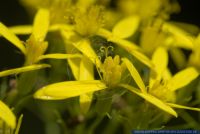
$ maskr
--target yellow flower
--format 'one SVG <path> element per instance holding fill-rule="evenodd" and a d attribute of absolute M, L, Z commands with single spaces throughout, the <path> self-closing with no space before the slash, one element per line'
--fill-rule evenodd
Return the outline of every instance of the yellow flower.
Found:
<path fill-rule="evenodd" d="M 123 19 L 116 24 L 112 30 L 112 32 L 109 31 L 105 29 L 101 28 L 97 33 L 99 35 L 114 43 L 120 47 L 124 49 L 136 58 L 141 62 L 148 66 L 148 67 L 153 68 L 153 65 L 149 59 L 142 53 L 140 52 L 141 48 L 136 45 L 136 44 L 132 42 L 127 40 L 126 38 L 128 38 L 132 36 L 136 31 L 140 23 L 140 19 L 139 17 L 135 15 L 136 16 L 130 16 Z"/>
<path fill-rule="evenodd" d="M 19 49 L 21 50 L 21 51 L 25 56 L 26 57 L 25 66 L 20 68 L 12 69 L 0 72 L 0 77 L 8 75 L 21 73 L 24 72 L 29 71 L 50 67 L 50 65 L 46 64 L 35 64 L 40 60 L 41 60 L 45 58 L 55 58 L 59 59 L 74 58 L 74 56 L 73 55 L 57 54 L 49 54 L 45 56 L 43 55 L 47 47 L 47 42 L 44 42 L 44 40 L 48 31 L 49 23 L 49 11 L 45 9 L 40 9 L 37 13 L 34 19 L 34 22 L 33 27 L 31 30 L 29 26 L 28 28 L 28 32 L 32 31 L 31 32 L 32 34 L 30 37 L 27 41 L 25 47 L 18 37 L 7 28 L 4 24 L 0 23 L 0 35 L 7 39 L 9 41 Z M 18 26 L 17 31 L 24 30 L 24 27 L 19 27 Z M 26 32 L 24 33 L 27 33 L 27 31 L 25 30 Z M 77 57 L 76 54 L 75 57 Z"/>
<path fill-rule="evenodd" d="M 176 96 L 175 91 L 185 86 L 191 82 L 193 80 L 199 76 L 198 71 L 191 67 L 183 70 L 174 75 L 172 78 L 168 77 L 166 77 L 166 73 L 168 60 L 168 56 L 166 50 L 163 48 L 158 48 L 153 55 L 152 60 L 152 61 L 155 65 L 155 69 L 151 71 L 148 89 L 148 92 L 142 80 L 138 74 L 139 74 L 135 68 L 131 65 L 130 61 L 129 61 L 125 59 L 125 62 L 127 67 L 136 83 L 140 89 L 140 90 L 131 86 L 125 84 L 121 84 L 121 86 L 135 93 L 143 98 L 147 101 L 153 104 L 159 108 L 175 116 L 177 116 L 177 114 L 171 107 L 187 109 L 193 110 L 200 111 L 200 109 L 198 108 L 194 108 L 183 106 L 176 104 L 174 104 L 176 100 Z M 155 102 L 159 100 L 159 103 Z"/>
<path fill-rule="evenodd" d="M 104 62 L 100 67 L 99 70 L 100 68 L 100 72 L 102 72 L 103 76 L 103 80 L 109 88 L 110 87 L 115 87 L 121 80 L 122 73 L 124 68 L 122 67 L 124 66 L 120 65 L 120 58 L 118 55 L 116 56 L 112 59 L 112 57 L 110 56 L 106 58 Z"/>
<path fill-rule="evenodd" d="M 75 13 L 74 22 L 75 20 L 75 31 L 82 36 L 90 36 L 95 34 L 99 29 L 100 28 L 103 26 L 104 18 L 103 14 L 102 7 L 96 6 L 91 6 L 86 9 L 82 10 L 78 8 L 76 12 Z"/>
<path fill-rule="evenodd" d="M 26 59 L 28 56 L 28 61 L 27 66 L 15 69 L 12 69 L 0 72 L 0 76 L 2 77 L 3 76 L 12 74 L 17 73 L 39 69 L 47 67 L 51 67 L 49 65 L 45 64 L 34 64 L 35 58 L 34 55 L 36 55 L 37 51 L 32 53 L 32 52 L 30 53 L 31 49 L 30 51 L 31 46 L 29 46 L 26 48 L 17 36 L 10 31 L 6 26 L 1 23 L 0 24 L 0 34 L 14 45 L 21 50 L 21 52 L 25 55 Z M 35 40 L 38 40 L 43 41 L 46 35 L 48 29 L 48 25 L 49 13 L 47 10 L 43 9 L 42 9 L 38 11 L 34 20 L 34 27 L 32 31 L 33 31 L 32 36 L 34 36 Z M 34 45 L 36 44 L 32 44 L 30 45 Z M 44 21 L 41 20 L 45 19 L 44 20 Z M 41 29 L 40 27 L 41 25 Z M 34 61 L 32 61 L 33 59 Z M 33 57 L 30 57 L 31 56 Z"/>
<path fill-rule="evenodd" d="M 78 81 L 71 81 L 61 82 L 49 85 L 46 86 L 38 90 L 34 95 L 35 98 L 39 99 L 50 100 L 54 100 L 65 99 L 73 97 L 80 96 L 80 101 L 85 102 L 85 101 L 90 102 L 92 101 L 92 93 L 96 91 L 102 90 L 107 88 L 110 89 L 119 85 L 121 78 L 122 73 L 124 69 L 124 63 L 120 64 L 120 60 L 119 56 L 115 56 L 113 59 L 110 57 L 106 57 L 106 58 L 103 64 L 100 64 L 97 68 L 103 75 L 102 81 L 98 80 L 94 80 L 93 73 L 91 66 L 91 64 L 87 61 L 83 59 L 82 63 L 85 63 L 82 65 L 80 65 L 80 75 Z M 81 104 L 82 105 L 85 103 Z"/>

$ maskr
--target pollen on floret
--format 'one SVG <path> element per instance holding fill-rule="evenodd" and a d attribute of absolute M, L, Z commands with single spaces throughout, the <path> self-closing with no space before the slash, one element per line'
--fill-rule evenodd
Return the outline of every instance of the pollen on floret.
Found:
<path fill-rule="evenodd" d="M 107 86 L 112 87 L 117 85 L 121 80 L 122 73 L 124 69 L 122 65 L 121 63 L 120 65 L 120 57 L 117 55 L 113 58 L 110 56 L 107 57 L 102 65 L 101 64 L 100 71 L 103 75 L 103 80 L 106 84 Z"/>
<path fill-rule="evenodd" d="M 100 6 L 91 6 L 92 7 L 88 7 L 86 10 L 82 10 L 78 8 L 75 14 L 75 18 L 74 16 L 75 22 L 75 31 L 82 36 L 90 36 L 95 34 L 98 30 L 100 28 L 103 26 L 104 21 L 103 8 Z"/>

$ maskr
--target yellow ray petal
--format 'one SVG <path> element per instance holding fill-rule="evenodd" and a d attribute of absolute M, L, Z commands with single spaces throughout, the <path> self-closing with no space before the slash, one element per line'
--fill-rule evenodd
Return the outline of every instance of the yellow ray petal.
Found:
<path fill-rule="evenodd" d="M 117 44 L 115 45 L 119 45 L 118 46 L 123 48 L 124 49 L 129 52 L 130 51 L 136 50 L 140 50 L 141 48 L 134 43 L 127 40 L 122 39 L 114 37 L 110 37 L 112 38 L 108 38 L 108 41 L 110 41 Z"/>
<path fill-rule="evenodd" d="M 169 49 L 170 51 L 169 52 L 174 62 L 178 69 L 183 69 L 187 64 L 186 56 L 183 51 L 178 48 L 172 47 L 174 48 Z"/>
<path fill-rule="evenodd" d="M 34 94 L 34 98 L 44 100 L 63 100 L 66 98 L 64 97 L 57 97 L 46 95 L 44 90 L 39 90 Z"/>
<path fill-rule="evenodd" d="M 164 71 L 167 69 L 168 61 L 168 54 L 166 49 L 161 47 L 160 47 L 156 49 L 152 57 L 152 61 L 154 65 L 154 70 L 150 72 L 152 73 L 149 75 L 151 75 L 149 83 L 150 88 L 152 87 L 154 82 L 156 81 L 154 80 L 160 80 L 163 75 Z"/>
<path fill-rule="evenodd" d="M 37 40 L 43 41 L 46 36 L 47 32 L 48 32 L 49 22 L 49 10 L 45 9 L 39 9 L 34 19 L 33 29 L 33 33 L 32 33 L 36 39 Z"/>
<path fill-rule="evenodd" d="M 97 59 L 98 61 L 99 59 L 96 54 L 92 47 L 91 46 L 90 42 L 87 40 L 82 40 L 76 44 L 73 45 L 86 56 L 95 64 L 97 63 Z"/>
<path fill-rule="evenodd" d="M 154 69 L 154 65 L 153 64 L 149 59 L 150 58 L 146 57 L 147 56 L 142 53 L 138 51 L 134 50 L 135 51 L 131 51 L 130 53 L 141 62 L 147 66 L 152 69 Z"/>
<path fill-rule="evenodd" d="M 12 69 L 7 70 L 0 72 L 0 77 L 6 76 L 9 75 L 16 74 L 24 72 L 36 70 L 48 67 L 50 67 L 50 65 L 46 64 L 36 64 L 34 65 L 26 66 L 18 68 Z"/>
<path fill-rule="evenodd" d="M 17 25 L 19 26 L 15 26 L 9 27 L 9 30 L 15 34 L 20 35 L 24 35 L 31 34 L 33 29 L 33 26 L 31 25 Z M 50 26 L 49 27 L 49 32 L 52 32 L 62 30 L 73 30 L 74 27 L 70 25 L 62 24 L 55 24 Z"/>
<path fill-rule="evenodd" d="M 162 110 L 176 117 L 178 116 L 176 112 L 169 106 L 165 104 L 165 103 L 153 96 L 149 94 L 140 92 L 139 90 L 131 86 L 124 84 L 120 84 L 120 86 L 125 88 L 136 94 L 141 97 L 147 101 L 151 103 Z"/>
<path fill-rule="evenodd" d="M 185 106 L 172 103 L 167 103 L 167 105 L 169 105 L 171 107 L 182 109 L 184 109 L 196 111 L 200 112 L 200 108 L 197 108 Z"/>
<path fill-rule="evenodd" d="M 111 32 L 106 29 L 100 28 L 102 29 L 99 29 L 97 34 L 100 36 L 101 36 L 107 39 L 107 40 L 117 44 L 119 46 L 128 51 L 133 50 L 140 50 L 140 47 L 139 47 L 135 44 L 134 43 L 127 40 L 126 40 L 119 38 L 115 37 Z"/>
<path fill-rule="evenodd" d="M 146 89 L 143 81 L 141 77 L 140 76 L 140 75 L 137 70 L 130 61 L 126 58 L 122 58 L 122 60 L 125 64 L 131 74 L 131 75 L 140 89 L 141 91 L 146 93 Z"/>
<path fill-rule="evenodd" d="M 79 80 L 94 80 L 94 67 L 92 62 L 85 56 L 83 56 L 80 64 L 80 73 Z M 87 94 L 80 95 L 79 102 L 80 100 L 80 106 L 81 110 L 83 113 L 87 113 L 87 112 L 89 109 L 92 101 L 93 93 L 92 91 L 91 93 L 87 93 Z"/>
<path fill-rule="evenodd" d="M 50 97 L 51 98 L 69 98 L 82 95 L 88 93 L 90 93 L 96 91 L 101 90 L 106 88 L 106 85 L 102 82 L 98 80 L 89 80 L 87 81 L 70 81 L 57 83 L 49 85 L 46 86 L 38 90 L 34 95 L 34 97 L 39 99 L 44 98 L 43 96 L 47 97 L 46 98 Z"/>
<path fill-rule="evenodd" d="M 97 33 L 97 35 L 101 36 L 107 39 L 108 39 L 112 38 L 113 34 L 111 32 L 106 29 L 102 28 L 100 28 Z"/>
<path fill-rule="evenodd" d="M 74 76 L 77 81 L 79 79 L 80 67 L 79 67 L 81 60 L 76 58 L 72 59 L 68 59 L 68 62 Z"/>
<path fill-rule="evenodd" d="M 199 73 L 198 72 L 195 68 L 191 67 L 189 67 L 179 72 L 172 77 L 168 83 L 168 87 L 169 89 L 174 91 L 180 88 L 185 86 L 198 77 Z"/>
<path fill-rule="evenodd" d="M 74 41 L 71 42 L 73 46 L 81 52 L 91 60 L 94 64 L 99 65 L 96 63 L 100 63 L 100 61 L 98 57 L 95 52 L 91 46 L 90 42 L 88 41 L 90 40 L 85 39 L 81 39 L 78 37 L 77 36 L 75 33 L 65 32 L 67 31 L 62 31 L 62 35 L 64 39 L 69 40 L 72 38 L 75 38 Z"/>
<path fill-rule="evenodd" d="M 130 16 L 132 17 L 128 17 L 122 20 L 116 24 L 112 31 L 112 32 L 114 35 L 115 36 L 121 38 L 127 38 L 134 34 L 137 29 L 139 25 L 140 20 L 138 16 Z"/>
<path fill-rule="evenodd" d="M 9 27 L 9 30 L 15 34 L 20 35 L 24 35 L 33 33 L 32 32 L 32 30 L 33 26 L 31 25 L 19 25 L 17 26 Z"/>
<path fill-rule="evenodd" d="M 76 58 L 80 58 L 83 56 L 80 54 L 68 54 L 54 53 L 55 54 L 50 54 L 42 55 L 39 57 L 37 61 L 39 61 L 45 59 L 65 59 Z"/>
<path fill-rule="evenodd" d="M 6 122 L 8 126 L 10 126 L 13 130 L 15 128 L 16 124 L 16 120 L 15 116 L 6 104 L 4 104 L 0 99 L 0 119 L 1 119 Z"/>
<path fill-rule="evenodd" d="M 194 36 L 193 38 L 190 34 L 183 30 L 179 28 L 174 25 L 169 23 L 165 23 L 162 28 L 164 29 L 162 30 L 168 33 L 170 33 L 174 36 L 171 38 L 175 39 L 175 42 L 173 42 L 175 46 L 180 47 L 187 49 L 191 49 L 193 48 L 194 40 Z"/>
<path fill-rule="evenodd" d="M 79 80 L 94 80 L 94 70 L 92 62 L 87 58 L 87 57 L 83 56 L 80 64 L 80 73 Z"/>
<path fill-rule="evenodd" d="M 18 48 L 19 48 L 22 53 L 26 54 L 26 48 L 25 47 L 18 37 L 16 36 L 10 31 L 9 30 L 5 25 L 0 22 L 0 35 L 7 39 L 9 41 Z"/>
<path fill-rule="evenodd" d="M 86 94 L 80 95 L 80 99 L 79 97 L 81 111 L 85 114 L 87 113 L 89 109 L 92 102 L 93 94 L 94 93 L 88 93 Z"/>
<path fill-rule="evenodd" d="M 80 64 L 81 60 L 80 58 L 75 58 L 71 59 L 67 59 L 69 65 L 72 71 L 73 75 L 76 80 L 79 80 Z M 72 42 L 71 44 L 67 38 L 63 36 L 63 39 L 65 43 L 66 53 L 73 54 L 78 54 L 79 52 L 72 44 Z"/>
<path fill-rule="evenodd" d="M 161 76 L 163 72 L 167 69 L 168 61 L 168 54 L 166 49 L 161 47 L 160 47 L 156 49 L 152 57 L 152 61 L 154 65 L 154 69 L 159 76 Z"/>
<path fill-rule="evenodd" d="M 75 28 L 74 27 L 73 25 L 61 24 L 54 24 L 50 26 L 49 29 L 50 32 L 58 31 L 63 30 L 69 31 L 70 29 L 71 31 Z"/>

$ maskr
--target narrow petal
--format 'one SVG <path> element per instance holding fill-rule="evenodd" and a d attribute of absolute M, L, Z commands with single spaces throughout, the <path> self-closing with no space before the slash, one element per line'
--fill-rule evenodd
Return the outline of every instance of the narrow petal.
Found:
<path fill-rule="evenodd" d="M 130 53 L 141 62 L 147 66 L 152 69 L 154 69 L 154 65 L 153 64 L 148 57 L 145 57 L 147 56 L 142 53 L 138 51 L 134 50 L 135 51 L 131 51 Z"/>
<path fill-rule="evenodd" d="M 80 95 L 79 102 L 80 100 L 80 107 L 81 111 L 85 114 L 87 113 L 91 105 L 93 97 L 93 92 L 89 93 Z"/>
<path fill-rule="evenodd" d="M 132 77 L 135 81 L 138 86 L 141 90 L 142 92 L 146 93 L 146 90 L 145 85 L 141 77 L 140 76 L 140 75 L 137 70 L 130 61 L 126 58 L 122 58 L 122 60 L 125 64 L 131 74 Z"/>
<path fill-rule="evenodd" d="M 14 74 L 23 73 L 24 72 L 36 70 L 49 67 L 51 66 L 47 64 L 36 64 L 34 65 L 26 66 L 18 68 L 12 69 L 7 70 L 0 72 L 0 77 L 1 77 Z"/>
<path fill-rule="evenodd" d="M 169 89 L 174 91 L 189 84 L 192 81 L 197 78 L 199 74 L 197 70 L 196 69 L 192 67 L 189 67 L 181 71 L 174 75 L 170 81 L 168 83 L 168 87 Z"/>
<path fill-rule="evenodd" d="M 39 99 L 52 98 L 69 98 L 79 96 L 84 94 L 89 93 L 100 90 L 107 88 L 105 84 L 102 82 L 98 80 L 89 80 L 87 81 L 70 81 L 57 83 L 49 85 L 48 85 L 40 89 L 35 93 L 34 97 Z M 43 97 L 44 96 L 46 97 Z"/>
<path fill-rule="evenodd" d="M 41 55 L 38 59 L 38 61 L 45 59 L 65 59 L 76 58 L 80 58 L 83 56 L 80 54 L 68 54 L 54 53 L 55 54 L 51 54 Z"/>
<path fill-rule="evenodd" d="M 95 65 L 98 59 L 99 61 L 99 59 L 96 54 L 92 47 L 91 46 L 90 42 L 87 40 L 82 40 L 76 44 L 73 45 L 86 56 L 87 56 Z"/>
<path fill-rule="evenodd" d="M 49 29 L 50 32 L 58 31 L 63 30 L 69 31 L 70 29 L 71 31 L 75 28 L 74 27 L 73 25 L 61 24 L 54 24 L 50 26 Z"/>
<path fill-rule="evenodd" d="M 32 28 L 34 28 L 30 25 L 21 25 L 17 26 L 9 27 L 9 30 L 15 34 L 20 35 L 24 35 L 33 33 L 32 32 Z"/>
<path fill-rule="evenodd" d="M 95 63 L 100 63 L 100 61 L 98 57 L 95 52 L 91 46 L 90 42 L 88 41 L 90 40 L 80 38 L 78 37 L 77 36 L 75 33 L 65 32 L 67 31 L 62 31 L 62 35 L 64 39 L 69 40 L 72 38 L 76 38 L 72 41 L 71 40 L 72 45 L 86 56 L 95 64 L 98 65 Z"/>
<path fill-rule="evenodd" d="M 130 16 L 132 17 L 128 17 L 122 20 L 116 24 L 112 31 L 112 33 L 115 34 L 113 35 L 118 37 L 121 38 L 127 38 L 134 34 L 137 29 L 139 25 L 140 20 L 138 16 Z"/>
<path fill-rule="evenodd" d="M 37 13 L 36 14 L 34 21 L 33 28 L 33 33 L 32 33 L 37 40 L 43 41 L 46 36 L 47 32 L 48 32 L 49 22 L 50 21 L 49 18 L 49 10 L 45 9 L 39 9 Z"/>
<path fill-rule="evenodd" d="M 108 40 L 114 43 L 116 43 L 117 46 L 118 44 L 118 46 L 123 48 L 124 49 L 129 52 L 130 51 L 136 50 L 140 50 L 141 48 L 134 43 L 127 40 L 122 39 L 114 37 L 110 37 L 112 38 L 108 38 Z"/>
<path fill-rule="evenodd" d="M 87 57 L 83 56 L 80 64 L 80 73 L 79 80 L 94 80 L 94 67 L 92 63 Z"/>
<path fill-rule="evenodd" d="M 183 51 L 178 48 L 172 47 L 174 48 L 169 49 L 170 51 L 169 52 L 174 62 L 178 69 L 182 69 L 186 66 L 184 65 L 188 65 L 187 64 L 186 56 Z"/>
<path fill-rule="evenodd" d="M 6 104 L 4 104 L 0 99 L 0 119 L 1 119 L 6 122 L 8 126 L 10 126 L 13 130 L 15 128 L 16 124 L 16 117 L 15 116 Z"/>
<path fill-rule="evenodd" d="M 120 86 L 125 88 L 136 94 L 141 97 L 147 101 L 151 103 L 162 110 L 176 117 L 178 116 L 176 112 L 169 106 L 164 103 L 164 102 L 149 94 L 140 92 L 139 90 L 131 86 L 124 84 L 120 84 Z"/>
<path fill-rule="evenodd" d="M 165 23 L 162 28 L 164 29 L 162 30 L 168 33 L 170 33 L 174 36 L 172 38 L 176 41 L 171 43 L 175 43 L 171 45 L 175 45 L 177 47 L 181 47 L 187 49 L 191 49 L 193 48 L 194 40 L 194 36 L 193 38 L 190 34 L 174 25 L 169 23 Z"/>
<path fill-rule="evenodd" d="M 0 22 L 0 35 L 7 39 L 9 41 L 18 48 L 19 48 L 22 53 L 26 54 L 26 48 L 25 47 L 18 37 L 10 31 L 9 30 L 5 25 Z"/>
<path fill-rule="evenodd" d="M 20 35 L 24 35 L 31 34 L 33 29 L 33 26 L 31 25 L 17 25 L 19 26 L 15 26 L 9 27 L 9 30 L 15 34 Z M 49 32 L 53 32 L 63 30 L 73 30 L 74 27 L 70 25 L 62 24 L 55 24 L 50 26 L 49 27 Z"/>
<path fill-rule="evenodd" d="M 85 56 L 83 56 L 80 64 L 80 73 L 79 80 L 94 80 L 94 66 L 92 62 Z M 93 93 L 92 91 L 91 93 L 87 93 L 87 94 L 80 95 L 80 99 L 79 97 L 81 111 L 84 113 L 88 113 L 87 112 L 89 109 L 92 101 Z"/>
<path fill-rule="evenodd" d="M 196 111 L 200 112 L 200 108 L 197 108 L 185 106 L 172 103 L 167 103 L 167 105 L 169 105 L 171 107 L 182 109 L 184 109 Z"/>
<path fill-rule="evenodd" d="M 166 49 L 162 47 L 160 47 L 156 49 L 152 57 L 152 61 L 154 65 L 154 70 L 156 71 L 157 75 L 161 76 L 166 69 L 167 69 L 168 61 L 168 54 Z"/>
<path fill-rule="evenodd" d="M 154 70 L 151 71 L 150 76 L 150 82 L 149 80 L 150 89 L 152 87 L 154 82 L 156 81 L 154 80 L 160 80 L 163 75 L 164 71 L 167 69 L 168 61 L 168 54 L 166 49 L 162 47 L 158 47 L 160 48 L 157 48 L 153 54 L 152 58 L 152 62 L 154 65 Z"/>
<path fill-rule="evenodd" d="M 81 60 L 77 58 L 73 58 L 75 59 L 69 59 L 67 60 L 71 69 L 74 76 L 76 80 L 79 80 L 80 66 L 80 64 Z"/>
<path fill-rule="evenodd" d="M 97 35 L 101 36 L 107 39 L 111 38 L 113 36 L 112 32 L 111 32 L 106 29 L 100 28 L 97 33 Z"/>

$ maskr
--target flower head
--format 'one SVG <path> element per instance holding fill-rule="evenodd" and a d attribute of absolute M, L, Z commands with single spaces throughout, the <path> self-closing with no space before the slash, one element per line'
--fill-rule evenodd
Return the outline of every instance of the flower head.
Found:
<path fill-rule="evenodd" d="M 26 58 L 26 63 L 24 64 L 30 65 L 36 63 L 38 61 L 38 57 L 42 55 L 43 55 L 46 50 L 48 46 L 48 42 L 36 40 L 33 34 L 26 42 L 25 44 L 26 44 L 27 55 Z"/>
<path fill-rule="evenodd" d="M 120 81 L 121 79 L 122 73 L 124 68 L 123 67 L 121 63 L 120 65 L 120 57 L 117 55 L 113 58 L 110 56 L 106 58 L 104 62 L 101 66 L 100 68 L 100 72 L 104 73 L 103 74 L 103 80 L 106 84 L 107 85 L 110 87 L 116 86 Z"/>
<path fill-rule="evenodd" d="M 75 28 L 76 32 L 83 36 L 90 36 L 95 34 L 99 29 L 100 28 L 103 26 L 104 18 L 103 11 L 102 7 L 98 6 L 91 6 L 84 10 L 82 10 L 78 8 L 75 14 L 75 18 L 74 16 L 75 22 Z"/>

